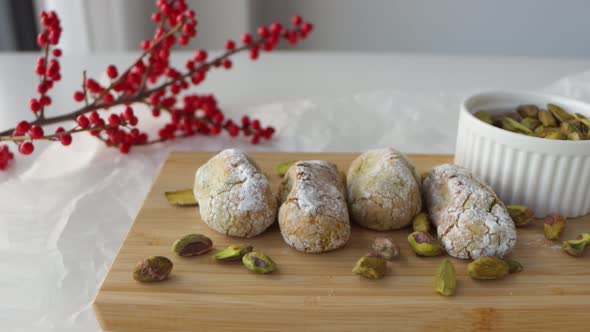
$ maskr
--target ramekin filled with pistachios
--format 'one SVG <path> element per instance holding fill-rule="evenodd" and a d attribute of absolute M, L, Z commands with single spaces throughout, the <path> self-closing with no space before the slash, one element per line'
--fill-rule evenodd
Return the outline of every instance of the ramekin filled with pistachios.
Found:
<path fill-rule="evenodd" d="M 462 103 L 460 113 L 455 158 L 455 163 L 467 168 L 491 186 L 506 204 L 520 204 L 530 206 L 537 217 L 542 217 L 550 213 L 558 213 L 567 217 L 575 217 L 590 213 L 590 105 L 580 101 L 552 95 L 521 92 L 487 92 L 471 96 Z"/>

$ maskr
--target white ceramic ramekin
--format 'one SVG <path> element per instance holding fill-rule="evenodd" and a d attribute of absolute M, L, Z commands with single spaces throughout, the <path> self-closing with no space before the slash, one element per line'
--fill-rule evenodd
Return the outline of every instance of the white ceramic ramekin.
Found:
<path fill-rule="evenodd" d="M 477 119 L 473 114 L 479 110 L 512 109 L 521 104 L 535 104 L 540 107 L 550 103 L 561 106 L 570 112 L 576 112 L 590 117 L 590 105 L 585 103 L 562 97 L 543 94 L 512 92 L 487 92 L 471 96 L 462 103 L 460 113 L 455 158 L 455 163 L 465 167 L 492 187 L 505 204 L 522 204 L 530 207 L 538 218 L 554 212 L 570 218 L 590 213 L 590 141 L 572 141 L 550 140 L 518 134 L 495 127 Z"/>

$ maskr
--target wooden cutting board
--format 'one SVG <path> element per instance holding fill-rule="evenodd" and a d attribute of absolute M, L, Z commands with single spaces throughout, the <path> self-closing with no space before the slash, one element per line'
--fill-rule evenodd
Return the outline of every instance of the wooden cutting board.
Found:
<path fill-rule="evenodd" d="M 487 330 L 552 330 L 587 331 L 590 314 L 590 252 L 579 258 L 569 257 L 560 250 L 560 243 L 544 240 L 541 221 L 518 231 L 518 244 L 512 257 L 524 264 L 524 271 L 497 281 L 476 281 L 469 278 L 466 272 L 467 261 L 453 259 L 458 275 L 457 295 L 448 299 L 433 292 L 434 273 L 443 257 L 419 258 L 412 253 L 406 241 L 410 229 L 388 232 L 401 245 L 401 259 L 389 264 L 388 276 L 380 280 L 369 280 L 350 273 L 357 259 L 365 253 L 373 238 L 381 233 L 353 226 L 350 242 L 342 249 L 323 254 L 307 254 L 296 251 L 284 243 L 276 224 L 260 236 L 247 240 L 226 237 L 213 231 L 201 222 L 196 208 L 171 207 L 164 198 L 163 192 L 192 187 L 195 170 L 214 154 L 207 153 L 176 152 L 171 154 L 164 165 L 101 287 L 94 304 L 96 315 L 105 331 L 272 331 L 283 330 L 313 331 Z M 170 253 L 170 246 L 179 237 L 188 233 L 202 233 L 212 238 L 216 250 L 231 244 L 250 243 L 272 257 L 278 265 L 278 271 L 270 275 L 257 275 L 248 271 L 239 263 L 219 264 L 209 254 L 191 258 L 180 258 Z M 344 171 L 356 154 L 260 153 L 251 153 L 277 186 L 280 180 L 274 173 L 274 166 L 283 161 L 310 159 L 324 159 L 335 163 Z M 173 260 L 174 266 L 170 279 L 160 283 L 144 284 L 136 282 L 130 276 L 137 261 L 151 255 L 165 255 Z M 435 165 L 451 161 L 451 156 L 412 155 L 412 159 L 423 172 Z M 572 239 L 582 232 L 590 232 L 590 216 L 570 221 L 563 238 Z"/>

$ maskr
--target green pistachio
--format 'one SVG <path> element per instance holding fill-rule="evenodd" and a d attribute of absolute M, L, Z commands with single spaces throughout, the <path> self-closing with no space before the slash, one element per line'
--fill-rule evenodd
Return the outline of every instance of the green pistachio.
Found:
<path fill-rule="evenodd" d="M 538 117 L 544 127 L 555 127 L 557 126 L 557 122 L 555 118 L 550 111 L 546 110 L 540 110 L 538 114 Z"/>
<path fill-rule="evenodd" d="M 420 256 L 432 257 L 441 255 L 443 251 L 440 245 L 431 237 L 429 233 L 421 232 L 412 232 L 408 237 L 408 241 L 411 247 L 416 254 Z"/>
<path fill-rule="evenodd" d="M 509 267 L 509 273 L 518 273 L 522 271 L 523 271 L 523 265 L 519 262 L 515 260 L 507 259 L 505 260 Z"/>
<path fill-rule="evenodd" d="M 506 276 L 509 272 L 509 264 L 502 260 L 493 256 L 483 256 L 468 264 L 468 273 L 472 278 L 482 280 L 489 280 L 500 279 Z"/>
<path fill-rule="evenodd" d="M 539 109 L 536 105 L 528 104 L 526 105 L 519 105 L 516 110 L 519 115 L 524 118 L 536 118 L 538 115 Z"/>
<path fill-rule="evenodd" d="M 457 283 L 456 278 L 456 273 L 453 263 L 448 259 L 443 259 L 439 267 L 435 276 L 435 283 L 434 287 L 435 291 L 441 295 L 446 296 L 451 296 L 455 294 L 456 286 Z"/>
<path fill-rule="evenodd" d="M 431 225 L 427 213 L 422 212 L 415 216 L 413 220 L 413 228 L 414 232 L 422 232 L 429 233 L 431 229 Z"/>
<path fill-rule="evenodd" d="M 273 272 L 276 268 L 275 264 L 270 257 L 266 256 L 263 252 L 251 251 L 243 256 L 242 259 L 243 265 L 248 269 L 253 272 L 261 274 L 267 274 Z"/>
<path fill-rule="evenodd" d="M 508 205 L 507 208 L 512 219 L 516 227 L 521 227 L 529 225 L 533 221 L 534 217 L 532 210 L 525 206 L 519 205 Z"/>
<path fill-rule="evenodd" d="M 484 111 L 479 111 L 475 113 L 474 116 L 480 120 L 487 123 L 491 125 L 493 124 L 493 120 L 491 116 L 488 112 Z"/>
<path fill-rule="evenodd" d="M 549 240 L 555 240 L 559 239 L 566 227 L 566 219 L 560 215 L 556 214 L 551 214 L 544 218 L 544 231 L 545 237 Z"/>
<path fill-rule="evenodd" d="M 211 249 L 213 244 L 211 239 L 204 235 L 200 234 L 189 234 L 182 237 L 175 241 L 172 247 L 173 252 L 180 256 L 191 256 L 200 255 L 207 252 Z"/>
<path fill-rule="evenodd" d="M 240 260 L 247 253 L 251 252 L 254 248 L 250 245 L 231 245 L 218 252 L 213 256 L 216 260 L 223 261 L 233 261 Z"/>
<path fill-rule="evenodd" d="M 521 121 L 521 124 L 531 130 L 534 130 L 541 125 L 541 122 L 537 119 L 529 117 L 525 118 Z"/>
<path fill-rule="evenodd" d="M 574 240 L 564 241 L 562 247 L 566 253 L 574 257 L 579 257 L 583 255 L 586 247 L 590 245 L 590 233 L 585 233 L 577 237 L 578 238 Z"/>
<path fill-rule="evenodd" d="M 145 282 L 155 282 L 165 280 L 169 275 L 173 267 L 173 263 L 167 258 L 162 256 L 153 256 L 148 258 L 147 258 L 137 264 L 135 268 L 133 273 L 133 277 L 136 281 Z"/>
<path fill-rule="evenodd" d="M 283 162 L 276 165 L 275 168 L 276 173 L 280 176 L 284 176 L 287 173 L 288 169 L 297 161 L 285 161 L 287 162 Z"/>
<path fill-rule="evenodd" d="M 554 117 L 558 119 L 561 122 L 565 122 L 572 119 L 574 117 L 562 108 L 554 104 L 549 103 L 547 106 L 548 110 L 552 113 Z"/>
<path fill-rule="evenodd" d="M 356 263 L 352 271 L 354 273 L 370 279 L 377 279 L 381 278 L 385 275 L 386 269 L 386 261 L 383 257 L 367 256 L 362 256 Z"/>
<path fill-rule="evenodd" d="M 519 132 L 527 134 L 533 134 L 533 131 L 527 127 L 512 118 L 508 116 L 506 116 L 502 118 L 502 127 L 507 130 L 515 132 Z"/>
<path fill-rule="evenodd" d="M 165 192 L 165 196 L 169 203 L 173 205 L 180 206 L 197 206 L 198 204 L 194 196 L 192 189 L 181 190 L 168 192 Z"/>

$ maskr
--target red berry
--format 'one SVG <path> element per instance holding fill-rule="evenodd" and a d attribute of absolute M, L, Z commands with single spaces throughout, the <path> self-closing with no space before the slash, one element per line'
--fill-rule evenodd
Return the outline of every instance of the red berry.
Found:
<path fill-rule="evenodd" d="M 248 127 L 250 124 L 250 120 L 248 116 L 246 115 L 241 118 L 241 122 L 243 126 L 244 127 Z"/>
<path fill-rule="evenodd" d="M 118 71 L 115 65 L 109 65 L 106 70 L 107 76 L 112 79 L 115 79 L 118 75 Z"/>
<path fill-rule="evenodd" d="M 251 60 L 255 60 L 258 59 L 259 55 L 259 51 L 258 48 L 254 48 L 250 50 L 250 56 Z"/>
<path fill-rule="evenodd" d="M 108 121 L 110 125 L 114 126 L 118 126 L 120 123 L 120 119 L 118 115 L 114 114 L 110 114 L 109 118 L 108 116 Z"/>
<path fill-rule="evenodd" d="M 51 105 L 52 100 L 51 99 L 49 96 L 45 95 L 44 95 L 39 99 L 39 103 L 43 106 L 47 106 Z"/>
<path fill-rule="evenodd" d="M 152 109 L 152 115 L 155 117 L 159 117 L 161 113 L 160 109 L 156 108 Z"/>
<path fill-rule="evenodd" d="M 288 36 L 288 43 L 292 45 L 298 44 L 297 43 L 298 36 L 296 31 L 289 31 Z"/>
<path fill-rule="evenodd" d="M 42 128 L 41 127 L 37 125 L 33 125 L 29 130 L 29 134 L 32 139 L 38 139 L 43 137 L 44 136 L 44 132 Z"/>
<path fill-rule="evenodd" d="M 152 21 L 157 23 L 161 21 L 162 17 L 160 12 L 154 12 L 151 16 Z"/>
<path fill-rule="evenodd" d="M 230 51 L 235 49 L 235 45 L 236 46 L 234 41 L 232 40 L 227 40 L 225 44 L 225 48 Z"/>
<path fill-rule="evenodd" d="M 282 28 L 282 27 L 281 23 L 277 22 L 273 22 L 270 26 L 270 32 L 274 35 L 275 35 L 279 34 Z"/>
<path fill-rule="evenodd" d="M 76 120 L 79 126 L 83 129 L 84 129 L 88 128 L 90 124 L 90 120 L 84 115 L 79 115 Z"/>
<path fill-rule="evenodd" d="M 229 128 L 228 130 L 231 137 L 235 137 L 237 136 L 239 132 L 239 128 L 236 126 L 232 124 Z"/>
<path fill-rule="evenodd" d="M 37 39 L 37 43 L 40 48 L 42 48 L 46 47 L 49 40 L 48 39 L 48 35 L 44 32 L 42 32 L 38 34 Z"/>
<path fill-rule="evenodd" d="M 264 38 L 268 36 L 269 35 L 269 31 L 267 27 L 265 26 L 260 26 L 257 28 L 257 32 L 260 37 Z"/>
<path fill-rule="evenodd" d="M 19 136 L 21 136 L 25 134 L 30 128 L 30 124 L 26 121 L 22 121 L 18 123 L 15 129 L 15 134 Z"/>
<path fill-rule="evenodd" d="M 253 129 L 258 130 L 256 131 L 260 130 L 260 121 L 256 119 L 257 120 L 253 120 L 251 124 Z"/>
<path fill-rule="evenodd" d="M 130 144 L 126 143 L 121 143 L 119 146 L 119 151 L 124 154 L 128 154 L 130 152 L 130 148 L 131 148 Z"/>
<path fill-rule="evenodd" d="M 96 125 L 97 124 L 99 123 L 100 117 L 96 111 L 92 111 L 89 116 L 91 122 Z"/>
<path fill-rule="evenodd" d="M 252 41 L 252 36 L 248 33 L 244 33 L 246 34 L 243 34 L 241 39 L 244 44 L 250 44 Z"/>
<path fill-rule="evenodd" d="M 19 152 L 25 155 L 30 155 L 34 150 L 34 145 L 30 142 L 26 141 L 28 142 L 23 142 L 19 147 Z"/>
<path fill-rule="evenodd" d="M 255 145 L 259 144 L 260 140 L 260 137 L 258 133 L 254 135 L 251 140 L 251 143 Z"/>
<path fill-rule="evenodd" d="M 151 46 L 151 42 L 148 40 L 143 40 L 140 45 L 141 49 L 145 51 L 146 50 Z"/>
<path fill-rule="evenodd" d="M 194 58 L 194 60 L 198 62 L 202 62 L 206 60 L 208 55 L 206 51 L 204 50 L 199 50 L 195 53 Z"/>
<path fill-rule="evenodd" d="M 294 25 L 298 25 L 302 23 L 302 17 L 298 15 L 296 15 L 292 17 L 292 22 Z"/>
<path fill-rule="evenodd" d="M 79 102 L 83 101 L 85 97 L 83 92 L 81 91 L 77 91 L 75 92 L 73 97 L 75 101 Z"/>
<path fill-rule="evenodd" d="M 124 113 L 124 118 L 127 120 L 129 120 L 134 117 L 134 113 L 133 109 L 130 106 L 126 106 Z"/>
<path fill-rule="evenodd" d="M 112 94 L 108 93 L 109 94 L 104 95 L 103 99 L 104 103 L 108 104 L 112 104 L 114 102 L 114 98 Z"/>
<path fill-rule="evenodd" d="M 301 31 L 306 33 L 306 34 L 312 31 L 313 29 L 313 25 L 311 23 L 307 22 L 306 22 L 302 25 L 301 30 Z"/>
<path fill-rule="evenodd" d="M 65 132 L 65 129 L 62 127 L 58 127 L 55 131 L 55 135 L 60 135 Z"/>
<path fill-rule="evenodd" d="M 64 134 L 59 137 L 61 143 L 65 146 L 69 146 L 72 142 L 72 136 L 69 134 Z"/>
<path fill-rule="evenodd" d="M 216 135 L 220 133 L 221 129 L 222 128 L 218 125 L 212 125 L 210 128 L 210 132 L 212 135 Z"/>
<path fill-rule="evenodd" d="M 138 122 L 138 118 L 134 116 L 132 117 L 128 120 L 130 125 L 132 126 L 136 126 Z"/>
<path fill-rule="evenodd" d="M 30 106 L 31 111 L 36 112 L 40 110 L 41 108 L 41 106 L 38 100 L 33 98 L 34 99 L 31 99 L 29 103 L 29 108 Z"/>
<path fill-rule="evenodd" d="M 227 59 L 223 61 L 223 67 L 226 69 L 231 69 L 232 67 L 232 61 L 228 59 Z"/>
<path fill-rule="evenodd" d="M 178 43 L 183 46 L 188 44 L 189 40 L 189 38 L 185 35 L 181 35 L 178 39 Z"/>

